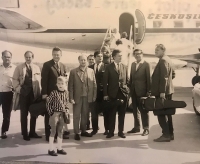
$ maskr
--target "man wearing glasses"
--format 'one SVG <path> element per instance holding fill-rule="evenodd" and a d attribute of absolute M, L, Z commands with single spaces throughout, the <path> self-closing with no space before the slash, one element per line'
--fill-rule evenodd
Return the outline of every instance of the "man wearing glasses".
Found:
<path fill-rule="evenodd" d="M 142 123 L 144 131 L 143 130 L 142 136 L 145 136 L 149 134 L 149 117 L 148 112 L 143 110 L 141 107 L 140 103 L 140 99 L 141 97 L 145 97 L 150 95 L 151 79 L 151 69 L 150 64 L 143 60 L 143 54 L 142 50 L 138 49 L 135 49 L 133 53 L 134 56 L 136 60 L 136 62 L 133 62 L 131 67 L 130 80 L 130 87 L 132 102 L 133 109 L 134 123 L 134 128 L 131 130 L 127 132 L 130 133 L 136 133 L 140 132 L 140 116 L 141 114 Z"/>

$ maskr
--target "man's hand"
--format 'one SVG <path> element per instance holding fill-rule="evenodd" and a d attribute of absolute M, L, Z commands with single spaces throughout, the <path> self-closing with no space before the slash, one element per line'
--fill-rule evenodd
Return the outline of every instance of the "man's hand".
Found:
<path fill-rule="evenodd" d="M 165 93 L 160 93 L 160 98 L 161 98 L 165 99 Z"/>
<path fill-rule="evenodd" d="M 70 99 L 69 101 L 71 104 L 75 104 L 75 103 L 74 99 Z"/>
<path fill-rule="evenodd" d="M 42 95 L 42 99 L 45 100 L 46 100 L 46 99 L 48 95 L 46 94 L 44 95 Z"/>
<path fill-rule="evenodd" d="M 148 97 L 152 96 L 151 95 L 151 92 L 147 92 L 146 95 Z"/>
<path fill-rule="evenodd" d="M 109 97 L 108 96 L 104 96 L 103 99 L 105 100 L 109 100 Z"/>

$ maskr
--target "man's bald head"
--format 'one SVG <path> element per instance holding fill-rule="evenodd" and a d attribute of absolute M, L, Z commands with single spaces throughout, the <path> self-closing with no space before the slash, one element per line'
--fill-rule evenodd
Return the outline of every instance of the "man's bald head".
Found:
<path fill-rule="evenodd" d="M 87 56 L 85 54 L 81 54 L 78 58 L 79 62 L 81 67 L 85 67 L 87 64 Z"/>

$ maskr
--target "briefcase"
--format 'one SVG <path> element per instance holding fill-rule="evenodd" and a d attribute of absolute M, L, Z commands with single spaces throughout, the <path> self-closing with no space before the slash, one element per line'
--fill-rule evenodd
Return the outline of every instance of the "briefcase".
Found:
<path fill-rule="evenodd" d="M 46 101 L 41 98 L 36 99 L 33 103 L 33 104 L 30 105 L 29 110 L 30 114 L 33 116 L 39 117 L 38 116 L 40 115 L 45 116 L 43 115 L 47 112 L 46 107 Z"/>

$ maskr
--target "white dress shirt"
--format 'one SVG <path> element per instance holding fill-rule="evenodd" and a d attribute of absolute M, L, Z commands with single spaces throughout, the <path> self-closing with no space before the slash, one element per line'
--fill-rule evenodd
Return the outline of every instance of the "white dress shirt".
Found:
<path fill-rule="evenodd" d="M 96 70 L 97 68 L 99 72 L 99 70 L 102 64 L 102 62 L 98 64 L 98 69 L 97 66 L 97 64 L 94 65 L 94 71 L 96 74 Z"/>
<path fill-rule="evenodd" d="M 5 68 L 3 64 L 1 64 L 0 67 L 0 78 L 1 76 L 0 85 L 0 92 L 8 92 L 12 91 L 13 86 L 12 83 L 12 79 L 14 71 L 16 67 L 15 65 L 11 64 L 7 67 Z"/>
<path fill-rule="evenodd" d="M 139 65 L 144 63 L 144 60 L 141 60 L 138 64 L 136 60 L 135 64 L 136 62 L 136 71 L 138 69 Z"/>

